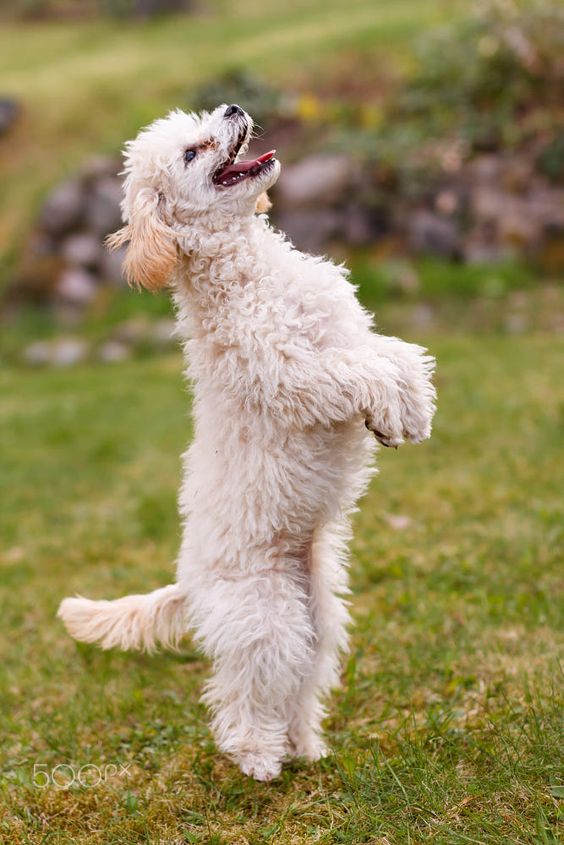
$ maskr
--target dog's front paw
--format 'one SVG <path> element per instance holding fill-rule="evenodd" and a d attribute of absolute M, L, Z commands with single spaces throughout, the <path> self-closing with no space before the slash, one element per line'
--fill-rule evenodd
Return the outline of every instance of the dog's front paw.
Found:
<path fill-rule="evenodd" d="M 396 448 L 404 442 L 404 436 L 403 427 L 396 426 L 392 427 L 387 420 L 377 419 L 371 414 L 367 414 L 365 418 L 365 424 L 367 429 L 373 433 L 375 437 L 383 446 Z"/>
<path fill-rule="evenodd" d="M 402 396 L 401 404 L 402 408 L 401 414 L 403 431 L 403 435 L 406 441 L 416 444 L 428 439 L 431 435 L 432 422 L 435 410 L 434 400 L 435 396 L 433 387 L 430 383 L 425 390 L 419 390 L 411 392 L 405 392 Z"/>
<path fill-rule="evenodd" d="M 404 342 L 396 338 L 387 338 L 379 337 L 377 341 L 379 349 L 395 366 L 397 373 L 396 382 L 398 394 L 388 396 L 388 415 L 392 414 L 394 423 L 399 419 L 400 438 L 411 443 L 418 443 L 430 437 L 432 420 L 435 410 L 436 391 L 433 382 L 435 360 L 425 349 L 417 345 Z M 397 445 L 389 440 L 389 428 L 376 426 L 368 425 L 375 433 L 377 438 L 386 445 Z M 376 414 L 373 421 L 379 422 Z"/>
<path fill-rule="evenodd" d="M 431 434 L 431 427 L 430 422 L 428 424 L 424 424 L 419 427 L 413 426 L 405 429 L 404 435 L 407 442 L 414 444 L 418 444 L 430 438 Z"/>
<path fill-rule="evenodd" d="M 430 438 L 432 422 L 435 411 L 436 391 L 432 379 L 436 361 L 420 347 L 408 344 L 401 348 L 405 354 L 404 367 L 402 375 L 403 384 L 400 395 L 401 415 L 405 438 L 414 444 Z"/>

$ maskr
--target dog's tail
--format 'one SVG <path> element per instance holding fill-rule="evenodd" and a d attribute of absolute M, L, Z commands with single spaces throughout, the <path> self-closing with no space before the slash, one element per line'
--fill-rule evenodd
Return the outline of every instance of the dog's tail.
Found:
<path fill-rule="evenodd" d="M 175 650 L 188 628 L 185 596 L 176 583 L 143 595 L 131 595 L 112 601 L 95 601 L 79 597 L 66 598 L 62 601 L 57 614 L 62 620 L 69 634 L 76 640 L 87 643 L 97 643 L 102 649 L 119 648 L 123 650 L 136 650 L 154 652 L 159 646 Z"/>

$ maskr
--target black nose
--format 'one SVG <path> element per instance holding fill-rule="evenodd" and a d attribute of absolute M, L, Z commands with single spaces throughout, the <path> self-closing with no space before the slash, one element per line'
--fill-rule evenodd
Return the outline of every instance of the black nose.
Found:
<path fill-rule="evenodd" d="M 242 108 L 236 104 L 232 104 L 227 107 L 223 117 L 230 117 L 235 115 L 238 116 L 243 116 L 244 112 Z"/>

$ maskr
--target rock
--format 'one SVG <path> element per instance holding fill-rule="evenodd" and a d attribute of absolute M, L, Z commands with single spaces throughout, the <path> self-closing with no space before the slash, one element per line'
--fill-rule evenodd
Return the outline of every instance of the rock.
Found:
<path fill-rule="evenodd" d="M 119 228 L 121 224 L 121 215 L 120 204 L 122 197 L 122 188 L 119 179 L 107 176 L 95 181 L 86 199 L 85 222 L 90 231 L 102 237 L 106 236 Z"/>
<path fill-rule="evenodd" d="M 343 215 L 339 211 L 322 208 L 315 209 L 298 209 L 293 212 L 285 212 L 277 215 L 276 221 L 278 226 L 285 232 L 298 249 L 311 252 L 324 251 L 328 242 L 343 232 Z"/>
<path fill-rule="evenodd" d="M 504 319 L 504 326 L 506 331 L 510 334 L 524 334 L 529 328 L 529 321 L 526 315 L 522 313 L 508 313 Z"/>
<path fill-rule="evenodd" d="M 32 261 L 43 258 L 57 256 L 58 254 L 58 244 L 51 236 L 39 230 L 35 230 L 31 232 L 25 248 L 24 261 Z"/>
<path fill-rule="evenodd" d="M 470 213 L 479 225 L 489 224 L 495 228 L 495 237 L 503 245 L 508 245 L 514 249 L 521 249 L 528 253 L 532 250 L 541 251 L 543 243 L 543 231 L 549 225 L 564 226 L 564 191 L 537 184 L 531 186 L 528 194 L 517 194 L 502 190 L 495 186 L 479 186 L 470 192 Z"/>
<path fill-rule="evenodd" d="M 539 220 L 541 224 L 548 232 L 552 232 L 564 229 L 564 190 L 550 187 L 539 184 L 534 187 L 528 198 L 528 202 L 530 206 L 530 214 L 535 216 Z"/>
<path fill-rule="evenodd" d="M 88 344 L 83 339 L 71 337 L 64 337 L 49 341 L 38 341 L 27 347 L 24 353 L 24 357 L 27 363 L 37 366 L 51 365 L 59 367 L 70 366 L 84 361 L 89 351 Z"/>
<path fill-rule="evenodd" d="M 527 291 L 512 291 L 507 298 L 507 308 L 511 311 L 517 311 L 515 312 L 526 310 L 530 304 L 530 299 Z"/>
<path fill-rule="evenodd" d="M 103 245 L 100 255 L 100 273 L 101 281 L 109 283 L 118 286 L 127 286 L 127 281 L 122 271 L 123 263 L 127 249 L 126 245 L 111 251 Z"/>
<path fill-rule="evenodd" d="M 528 251 L 535 247 L 540 245 L 541 223 L 540 218 L 534 215 L 527 199 L 515 196 L 506 195 L 507 199 L 498 223 L 498 231 L 501 242 L 511 247 L 513 251 Z"/>
<path fill-rule="evenodd" d="M 122 361 L 131 357 L 131 349 L 126 345 L 117 341 L 110 340 L 103 344 L 98 351 L 98 357 L 102 362 L 110 363 Z"/>
<path fill-rule="evenodd" d="M 354 175 L 354 166 L 352 161 L 348 156 L 340 155 L 311 155 L 294 164 L 286 166 L 283 170 L 276 189 L 276 202 L 283 208 L 294 208 L 304 206 L 333 205 L 339 200 L 351 185 Z"/>
<path fill-rule="evenodd" d="M 534 163 L 532 158 L 516 157 L 514 156 L 506 160 L 503 166 L 501 174 L 501 184 L 504 189 L 512 193 L 521 194 L 527 193 L 530 189 L 534 175 Z"/>
<path fill-rule="evenodd" d="M 476 158 L 470 163 L 466 169 L 468 180 L 471 185 L 484 185 L 488 186 L 497 183 L 499 180 L 502 164 L 500 157 L 495 155 L 481 155 Z"/>
<path fill-rule="evenodd" d="M 461 254 L 462 248 L 461 236 L 455 221 L 441 216 L 431 211 L 424 209 L 419 209 L 408 215 L 406 223 L 408 244 L 413 251 L 418 252 L 435 254 L 443 257 L 456 258 Z"/>
<path fill-rule="evenodd" d="M 449 216 L 460 210 L 460 198 L 456 191 L 449 189 L 444 189 L 439 192 L 435 198 L 435 209 L 442 215 Z"/>
<path fill-rule="evenodd" d="M 382 236 L 386 228 L 383 221 L 378 219 L 376 211 L 364 205 L 353 204 L 348 206 L 345 210 L 343 224 L 344 222 L 343 238 L 349 243 L 355 246 L 360 246 L 372 244 L 374 240 Z"/>
<path fill-rule="evenodd" d="M 510 257 L 510 251 L 507 246 L 500 243 L 497 232 L 497 226 L 494 224 L 483 223 L 474 227 L 465 237 L 463 247 L 463 257 L 465 262 L 469 264 L 495 264 L 503 261 Z"/>
<path fill-rule="evenodd" d="M 51 363 L 57 367 L 64 367 L 74 365 L 80 363 L 86 359 L 89 349 L 87 342 L 79 338 L 68 337 L 56 340 L 53 344 L 51 358 Z"/>
<path fill-rule="evenodd" d="M 37 341 L 27 346 L 24 352 L 24 360 L 29 364 L 36 366 L 44 366 L 50 363 L 51 359 L 51 350 L 52 344 L 48 341 Z"/>
<path fill-rule="evenodd" d="M 100 261 L 102 246 L 100 239 L 96 236 L 87 232 L 81 232 L 68 236 L 63 242 L 60 248 L 63 258 L 70 264 L 88 268 L 96 268 Z"/>
<path fill-rule="evenodd" d="M 106 176 L 114 179 L 118 178 L 117 175 L 122 168 L 123 163 L 120 158 L 113 156 L 98 155 L 90 158 L 81 169 L 81 174 L 88 183 Z"/>
<path fill-rule="evenodd" d="M 507 194 L 494 185 L 478 185 L 475 189 L 471 191 L 469 200 L 470 204 L 470 213 L 477 221 L 493 222 L 497 222 L 503 214 L 506 207 L 507 199 Z"/>
<path fill-rule="evenodd" d="M 118 342 L 131 345 L 137 345 L 146 341 L 149 337 L 151 330 L 151 324 L 148 318 L 144 316 L 139 316 L 125 321 L 117 325 L 113 332 L 113 339 Z"/>
<path fill-rule="evenodd" d="M 96 278 L 90 273 L 79 267 L 66 269 L 62 274 L 56 286 L 56 295 L 58 299 L 70 304 L 77 306 L 85 306 L 91 303 L 95 296 L 97 287 Z"/>
<path fill-rule="evenodd" d="M 85 198 L 82 183 L 78 177 L 67 181 L 56 187 L 47 198 L 40 213 L 40 227 L 48 234 L 57 237 L 80 227 L 82 223 L 85 209 Z"/>
<path fill-rule="evenodd" d="M 172 318 L 162 318 L 155 322 L 152 327 L 152 337 L 157 347 L 165 348 L 168 346 L 174 346 L 177 342 L 177 338 L 175 334 L 176 324 Z"/>
<path fill-rule="evenodd" d="M 14 99 L 7 97 L 0 97 L 0 137 L 8 133 L 12 128 L 16 122 L 21 112 L 21 108 L 18 102 Z"/>

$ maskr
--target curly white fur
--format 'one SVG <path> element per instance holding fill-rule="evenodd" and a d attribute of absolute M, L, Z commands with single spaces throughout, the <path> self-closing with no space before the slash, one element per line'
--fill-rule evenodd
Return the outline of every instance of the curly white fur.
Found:
<path fill-rule="evenodd" d="M 113 237 L 113 245 L 129 242 L 126 268 L 132 280 L 153 289 L 170 282 L 178 312 L 178 330 L 185 343 L 188 375 L 194 386 L 195 438 L 185 455 L 180 505 L 184 528 L 175 584 L 144 596 L 131 596 L 108 603 L 76 598 L 64 600 L 59 613 L 74 638 L 110 647 L 153 649 L 157 643 L 172 647 L 190 627 L 214 666 L 205 694 L 217 743 L 248 774 L 266 781 L 279 773 L 284 756 L 300 755 L 314 761 L 326 752 L 321 735 L 322 697 L 339 681 L 339 653 L 347 648 L 346 553 L 350 514 L 368 482 L 375 441 L 367 427 L 387 446 L 429 438 L 436 394 L 431 381 L 434 360 L 420 347 L 374 333 L 371 316 L 360 306 L 346 271 L 327 260 L 302 254 L 254 212 L 257 200 L 276 179 L 280 168 L 276 160 L 236 184 L 225 188 L 211 180 L 239 140 L 246 147 L 253 124 L 243 111 L 227 114 L 223 105 L 210 114 L 192 115 L 176 112 L 150 126 L 127 146 L 124 216 L 127 226 Z M 197 151 L 188 163 L 185 150 Z"/>

